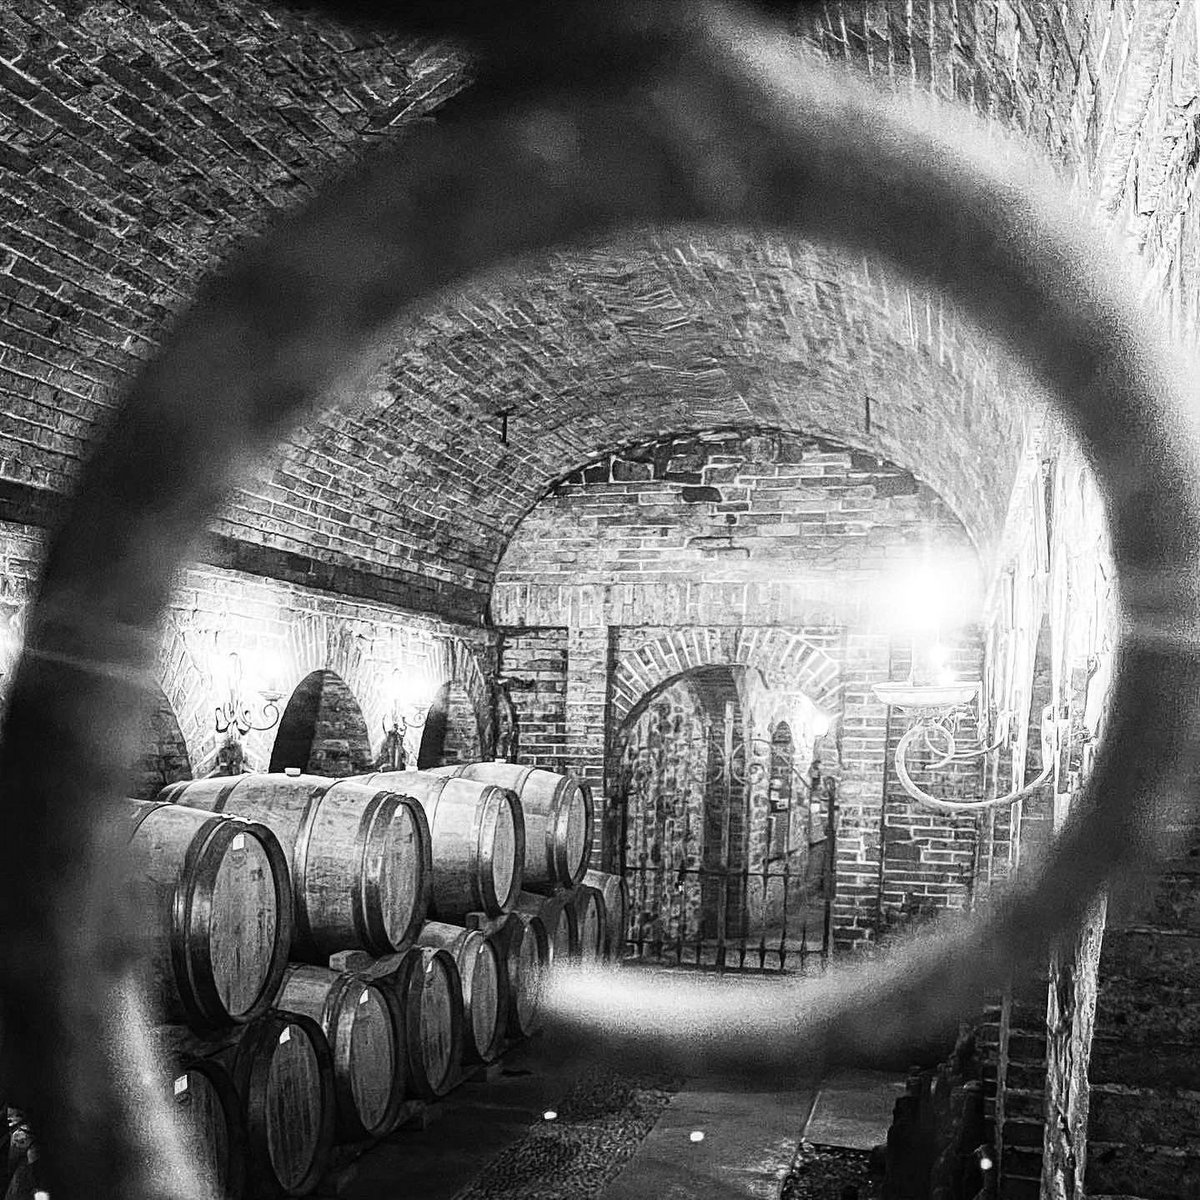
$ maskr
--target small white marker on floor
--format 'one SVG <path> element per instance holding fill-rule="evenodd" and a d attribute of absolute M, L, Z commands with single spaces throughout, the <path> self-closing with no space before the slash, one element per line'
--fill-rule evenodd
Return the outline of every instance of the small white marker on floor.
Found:
<path fill-rule="evenodd" d="M 558 1113 L 554 1110 L 548 1110 L 543 1113 L 544 1120 L 551 1121 L 557 1119 Z"/>
<path fill-rule="evenodd" d="M 689 1138 L 691 1142 L 696 1143 L 703 1141 L 705 1137 L 704 1131 L 696 1130 L 689 1133 Z"/>

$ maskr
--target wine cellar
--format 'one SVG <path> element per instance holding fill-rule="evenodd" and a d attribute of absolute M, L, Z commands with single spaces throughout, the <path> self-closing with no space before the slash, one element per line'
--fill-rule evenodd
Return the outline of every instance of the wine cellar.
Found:
<path fill-rule="evenodd" d="M 1200 5 L 1192 0 L 432 0 L 12 0 L 0 8 L 0 1105 L 3 1200 L 390 1200 L 709 1200 L 1195 1200 L 1200 1194 L 1200 872 L 1194 745 L 1200 724 Z"/>

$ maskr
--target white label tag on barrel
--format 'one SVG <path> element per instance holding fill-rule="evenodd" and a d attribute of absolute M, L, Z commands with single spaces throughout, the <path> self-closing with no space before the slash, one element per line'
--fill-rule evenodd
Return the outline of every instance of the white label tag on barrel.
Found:
<path fill-rule="evenodd" d="M 231 847 L 233 851 L 242 851 L 245 847 L 245 834 L 239 833 L 232 840 Z"/>
<path fill-rule="evenodd" d="M 360 1005 L 367 1003 L 369 996 L 368 990 L 364 988 L 357 1003 Z"/>
<path fill-rule="evenodd" d="M 278 1039 L 279 1045 L 283 1045 L 289 1042 L 291 1036 L 290 1027 L 285 1027 Z"/>
<path fill-rule="evenodd" d="M 184 1075 L 175 1079 L 174 1084 L 174 1095 L 179 1096 L 188 1090 L 188 1077 Z"/>

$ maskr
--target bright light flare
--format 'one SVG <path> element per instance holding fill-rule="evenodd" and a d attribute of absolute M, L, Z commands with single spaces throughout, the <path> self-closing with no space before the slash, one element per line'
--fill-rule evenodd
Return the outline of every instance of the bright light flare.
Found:
<path fill-rule="evenodd" d="M 398 668 L 393 672 L 392 683 L 392 696 L 394 704 L 399 708 L 416 710 L 427 709 L 435 699 L 436 687 L 433 681 L 424 675 Z"/>
<path fill-rule="evenodd" d="M 874 598 L 874 606 L 882 622 L 897 634 L 936 637 L 939 631 L 971 623 L 980 618 L 983 595 L 978 563 L 967 556 L 948 554 L 909 562 L 881 581 Z"/>

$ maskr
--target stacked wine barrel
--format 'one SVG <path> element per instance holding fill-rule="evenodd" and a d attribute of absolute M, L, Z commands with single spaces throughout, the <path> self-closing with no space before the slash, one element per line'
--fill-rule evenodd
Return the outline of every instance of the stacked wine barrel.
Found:
<path fill-rule="evenodd" d="M 238 1195 L 241 1178 L 253 1196 L 305 1195 L 314 1189 L 327 1169 L 333 1144 L 362 1142 L 386 1135 L 412 1110 L 411 1101 L 437 1095 L 457 1077 L 462 1005 L 457 973 L 438 989 L 424 966 L 413 978 L 374 977 L 329 967 L 331 957 L 357 951 L 371 961 L 410 950 L 426 921 L 433 879 L 431 830 L 421 803 L 384 787 L 288 772 L 173 783 L 160 794 L 158 808 L 181 820 L 264 830 L 275 843 L 279 867 L 282 951 L 260 1010 L 197 1015 L 168 1003 L 168 1013 L 186 1018 L 191 1028 L 173 1034 L 174 1059 L 180 1066 L 173 1085 L 180 1110 L 187 1109 L 194 1140 L 224 1195 Z M 238 1105 L 237 1137 L 232 1135 L 213 1080 L 225 1069 Z M 413 1064 L 422 1060 L 429 1044 L 445 1061 L 435 1088 Z M 228 1147 L 244 1147 L 244 1168 L 228 1164 Z M 162 877 L 170 876 L 171 864 L 152 854 Z"/>
<path fill-rule="evenodd" d="M 346 780 L 288 773 L 211 778 L 171 784 L 153 801 L 125 801 L 115 826 L 129 856 L 131 939 L 139 943 L 147 988 L 167 1022 L 153 1033 L 170 1073 L 162 1082 L 184 1143 L 215 1194 L 230 1197 L 302 1196 L 313 1191 L 327 1170 L 335 1144 L 375 1140 L 540 1027 L 542 986 L 553 963 L 619 957 L 624 935 L 620 880 L 587 870 L 591 841 L 591 800 L 586 788 L 566 776 L 505 763 L 479 763 L 427 772 L 382 772 Z"/>

